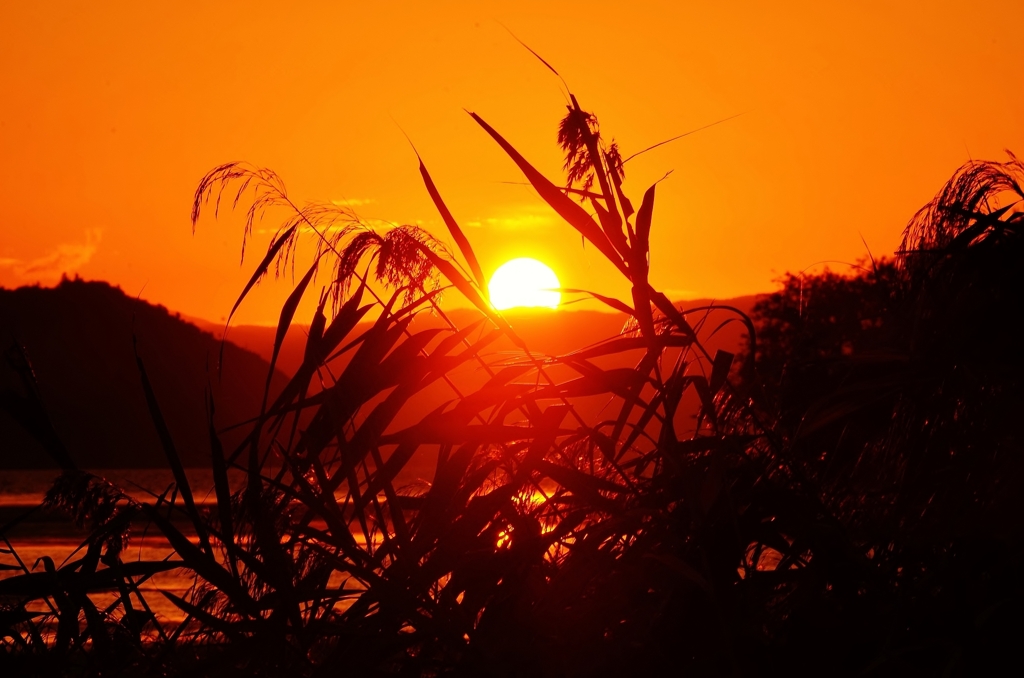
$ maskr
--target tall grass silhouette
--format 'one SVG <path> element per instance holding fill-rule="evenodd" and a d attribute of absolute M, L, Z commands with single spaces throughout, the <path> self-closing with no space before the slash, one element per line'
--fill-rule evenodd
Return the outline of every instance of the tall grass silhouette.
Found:
<path fill-rule="evenodd" d="M 933 411 L 948 428 L 985 414 L 961 408 L 970 394 L 937 395 L 884 360 L 880 369 L 850 372 L 849 389 L 830 390 L 786 415 L 757 371 L 754 321 L 732 308 L 679 308 L 649 283 L 650 239 L 657 190 L 648 187 L 636 210 L 625 193 L 621 157 L 574 95 L 558 131 L 569 177 L 564 187 L 546 178 L 480 115 L 469 114 L 509 157 L 548 205 L 611 263 L 630 285 L 630 300 L 591 295 L 629 318 L 621 333 L 563 356 L 537 355 L 516 335 L 514 325 L 488 305 L 481 265 L 421 160 L 422 179 L 455 244 L 456 252 L 415 226 L 373 229 L 346 208 L 319 204 L 297 207 L 274 172 L 237 163 L 217 167 L 202 180 L 195 195 L 191 221 L 227 202 L 247 205 L 244 241 L 268 209 L 290 211 L 232 310 L 264 275 L 296 266 L 302 246 L 312 248 L 312 260 L 282 307 L 264 402 L 243 445 L 226 451 L 219 442 L 214 402 L 209 402 L 211 458 L 217 510 L 203 513 L 196 503 L 140 358 L 143 391 L 177 482 L 168 494 L 140 503 L 70 463 L 46 500 L 95 525 L 83 558 L 38 572 L 18 560 L 20 574 L 0 581 L 0 626 L 11 658 L 31 667 L 71 661 L 83 671 L 185 672 L 215 675 L 618 675 L 673 670 L 713 675 L 801 669 L 898 672 L 927 634 L 899 626 L 922 615 L 919 598 L 946 586 L 935 550 L 954 548 L 945 534 L 922 539 L 916 512 L 933 502 L 926 489 L 952 487 L 935 464 Z M 1020 212 L 1005 200 L 1008 191 L 1021 198 L 1019 162 L 969 164 L 911 225 L 901 256 L 899 305 L 918 334 L 903 347 L 909 356 L 932 335 L 920 327 L 948 299 L 969 256 L 1019 240 Z M 269 393 L 275 361 L 300 301 L 321 286 L 302 364 L 281 393 Z M 807 436 L 847 424 L 882 387 L 870 379 L 888 379 L 882 393 L 898 414 L 852 444 L 818 436 L 844 455 L 838 468 Z M 139 583 L 167 567 L 193 572 L 196 584 L 186 597 L 163 592 L 187 617 L 169 629 L 150 613 Z M 154 563 L 122 560 L 130 521 L 149 521 L 173 546 L 175 558 Z M 740 366 L 731 353 L 706 351 L 699 329 L 733 321 L 746 323 L 751 345 Z M 482 315 L 466 328 L 451 325 L 438 303 L 439 294 L 462 294 Z M 400 415 L 440 383 L 450 395 L 412 426 L 399 426 Z M 971 469 L 982 492 L 1009 469 L 975 453 Z M 45 433 L 45 414 L 32 394 L 31 369 L 21 361 L 27 392 L 16 404 Z M 433 477 L 419 486 L 400 480 L 412 458 L 435 459 Z M 494 363 L 486 351 L 500 336 L 511 340 L 521 355 Z M 1020 382 L 1009 379 L 978 407 L 992 407 Z M 610 402 L 597 420 L 582 413 L 587 398 Z M 434 312 L 447 325 L 417 330 L 413 319 Z M 227 479 L 229 468 L 245 470 L 245 488 L 233 493 Z M 115 589 L 115 603 L 99 610 L 91 595 Z M 941 654 L 939 669 L 958 661 Z M 990 438 L 1005 446 L 1004 428 Z"/>

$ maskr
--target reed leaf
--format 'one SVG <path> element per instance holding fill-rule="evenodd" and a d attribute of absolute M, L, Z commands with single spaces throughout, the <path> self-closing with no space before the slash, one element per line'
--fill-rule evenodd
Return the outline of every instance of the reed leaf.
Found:
<path fill-rule="evenodd" d="M 319 263 L 319 258 L 317 258 L 283 304 L 275 336 L 266 382 L 262 409 L 265 410 L 272 380 L 280 350 L 297 308 L 305 292 L 307 286 L 318 269 Z"/>
<path fill-rule="evenodd" d="M 635 312 L 633 308 L 618 299 L 586 290 L 570 288 L 558 288 L 559 292 L 571 294 L 584 294 L 591 297 L 616 310 L 626 314 L 631 317 L 635 316 Z"/>
<path fill-rule="evenodd" d="M 227 328 L 235 312 L 250 291 L 267 273 L 270 265 L 275 259 L 285 244 L 292 241 L 298 227 L 294 225 L 281 232 L 272 242 L 267 253 L 256 268 L 233 305 L 227 317 L 224 336 L 221 343 L 219 365 L 223 365 L 223 352 L 227 334 Z"/>
<path fill-rule="evenodd" d="M 447 207 L 422 161 L 417 154 L 419 161 L 419 169 L 429 195 L 469 266 L 475 282 L 479 287 L 483 288 L 486 280 L 470 243 Z"/>
<path fill-rule="evenodd" d="M 238 572 L 234 546 L 235 542 L 232 512 L 231 492 L 227 472 L 227 466 L 222 444 L 214 426 L 214 420 L 215 406 L 212 394 L 208 390 L 207 399 L 208 433 L 211 447 L 211 467 L 217 504 L 217 512 L 221 530 L 221 540 L 226 544 L 232 574 L 237 578 Z"/>
<path fill-rule="evenodd" d="M 212 553 L 205 527 L 197 509 L 189 482 L 179 455 L 156 398 L 144 364 L 138 352 L 137 337 L 133 336 L 133 347 L 144 393 L 148 408 L 177 487 L 181 494 L 186 510 L 199 538 L 201 547 L 208 553 Z"/>

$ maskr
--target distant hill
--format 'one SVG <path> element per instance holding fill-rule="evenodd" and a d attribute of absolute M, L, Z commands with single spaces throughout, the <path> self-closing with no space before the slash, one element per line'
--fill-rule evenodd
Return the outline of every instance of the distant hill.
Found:
<path fill-rule="evenodd" d="M 0 289 L 0 347 L 5 353 L 15 340 L 26 348 L 37 377 L 40 392 L 56 429 L 78 466 L 89 468 L 147 468 L 167 465 L 147 407 L 132 347 L 133 332 L 166 422 L 185 465 L 207 466 L 210 452 L 203 393 L 211 384 L 216 404 L 216 424 L 220 428 L 257 415 L 269 366 L 263 357 L 227 342 L 224 348 L 224 374 L 218 380 L 215 369 L 221 342 L 165 308 L 131 298 L 107 283 L 65 279 L 54 288 L 26 287 L 13 290 Z M 0 468 L 40 468 L 54 465 L 42 448 L 7 412 L 0 408 Z M 9 389 L 21 392 L 20 383 L 6 360 L 0 360 L 0 392 Z M 222 435 L 227 450 L 240 440 L 240 430 Z M 285 376 L 276 374 L 273 387 L 281 388 Z"/>
<path fill-rule="evenodd" d="M 531 349 L 541 355 L 559 355 L 583 348 L 620 332 L 625 324 L 626 315 L 614 312 L 563 309 L 557 312 L 518 310 L 507 311 L 505 315 L 517 333 Z M 718 326 L 736 316 L 722 311 L 699 312 L 686 315 L 709 350 L 722 349 L 735 352 L 742 347 L 746 330 L 742 323 L 729 321 L 723 328 Z M 230 327 L 227 332 L 228 341 L 270 360 L 277 327 L 270 326 L 241 325 Z M 306 325 L 294 325 L 288 330 L 276 366 L 286 374 L 293 374 L 302 362 L 308 329 Z M 750 314 L 758 298 L 755 294 L 731 299 L 718 300 L 704 299 L 680 301 L 675 304 L 684 310 L 710 306 L 731 306 Z M 464 327 L 480 318 L 481 314 L 474 309 L 460 308 L 449 311 L 447 315 L 457 327 Z M 445 326 L 441 317 L 425 312 L 419 315 L 411 327 L 411 331 Z M 501 360 L 503 355 L 517 351 L 510 341 L 500 340 L 492 345 L 485 354 L 490 360 Z M 196 318 L 187 319 L 219 339 L 224 336 L 224 326 Z M 352 336 L 356 336 L 370 326 L 368 321 L 355 328 Z"/>
<path fill-rule="evenodd" d="M 620 333 L 626 321 L 623 313 L 588 310 L 574 310 L 570 307 L 554 312 L 543 310 L 514 310 L 504 313 L 505 317 L 536 357 L 560 355 L 584 348 Z M 736 353 L 744 348 L 746 329 L 733 313 L 718 309 L 714 312 L 696 311 L 686 316 L 710 354 L 720 349 Z M 438 380 L 408 402 L 392 423 L 393 431 L 413 425 L 440 404 L 455 397 L 449 385 Z M 275 326 L 231 326 L 227 333 L 228 340 L 259 354 L 269 361 L 276 332 Z M 294 325 L 288 330 L 276 365 L 285 373 L 292 374 L 302 362 L 308 326 Z M 684 311 L 709 306 L 731 306 L 749 314 L 759 297 L 751 295 L 725 300 L 700 299 L 677 302 L 676 306 Z M 481 358 L 493 366 L 522 359 L 521 351 L 503 337 L 493 343 L 481 354 Z M 487 373 L 476 363 L 471 361 L 450 374 L 464 393 L 483 384 Z M 611 416 L 607 399 L 578 399 L 575 409 L 589 420 L 594 421 Z M 677 430 L 683 435 L 691 425 L 699 404 L 694 391 L 688 390 L 677 413 Z M 632 367 L 642 357 L 643 351 L 639 350 L 593 361 L 603 368 Z M 433 467 L 432 457 L 424 456 L 405 467 L 404 480 L 430 477 Z M 447 316 L 457 328 L 463 328 L 482 317 L 475 309 L 461 308 L 448 311 Z M 422 312 L 410 326 L 410 331 L 446 326 L 443 319 L 429 312 Z M 197 319 L 191 321 L 220 338 L 224 332 L 224 326 Z M 579 376 L 565 369 L 548 370 L 553 379 L 564 379 Z M 354 337 L 369 328 L 370 322 L 363 322 L 350 335 Z M 331 364 L 334 372 L 343 369 L 346 358 Z"/>
<path fill-rule="evenodd" d="M 44 400 L 58 433 L 78 465 L 88 468 L 143 468 L 164 466 L 166 462 L 144 398 L 132 347 L 133 330 L 168 426 L 186 465 L 206 466 L 210 457 L 203 394 L 211 383 L 217 406 L 216 423 L 220 429 L 258 414 L 276 327 L 239 326 L 228 329 L 221 379 L 214 373 L 224 327 L 201 319 L 187 319 L 164 308 L 133 299 L 108 283 L 65 280 L 54 288 L 29 287 L 0 291 L 0 349 L 6 351 L 16 339 L 25 347 L 32 362 Z M 565 354 L 619 333 L 627 317 L 619 313 L 568 309 L 557 312 L 511 311 L 505 316 L 537 356 Z M 8 413 L 0 409 L 0 468 L 40 468 L 54 465 L 42 448 Z M 720 348 L 736 352 L 742 344 L 743 325 L 734 321 L 718 328 L 731 315 L 720 312 L 710 314 L 699 333 L 711 351 Z M 275 392 L 301 363 L 308 328 L 299 324 L 290 329 L 281 351 L 272 388 Z M 411 424 L 442 401 L 454 396 L 446 385 L 434 385 L 395 422 L 399 427 Z M 482 357 L 491 365 L 517 359 L 518 351 L 507 339 L 493 343 Z M 6 361 L 0 361 L 0 390 L 21 390 L 16 376 Z M 455 325 L 463 328 L 481 317 L 474 309 L 454 309 L 447 314 Z M 410 327 L 413 331 L 444 325 L 442 318 L 423 312 Z M 467 387 L 484 379 L 483 371 L 473 363 L 461 373 Z M 716 302 L 749 312 L 757 298 L 752 296 Z M 228 450 L 241 439 L 241 430 L 221 435 Z M 685 309 L 708 305 L 707 299 L 679 303 Z M 704 312 L 687 316 L 698 327 Z M 354 330 L 354 337 L 369 326 L 365 322 Z M 634 355 L 618 357 L 619 362 L 634 360 Z M 595 415 L 602 405 L 594 403 Z"/>

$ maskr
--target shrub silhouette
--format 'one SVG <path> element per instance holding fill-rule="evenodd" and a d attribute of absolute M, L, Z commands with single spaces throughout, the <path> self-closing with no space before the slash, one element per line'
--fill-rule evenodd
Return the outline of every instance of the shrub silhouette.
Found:
<path fill-rule="evenodd" d="M 865 554 L 868 563 L 851 561 L 864 572 L 855 580 L 859 597 L 821 615 L 815 625 L 843 616 L 854 621 L 841 631 L 880 649 L 875 671 L 897 674 L 911 670 L 954 673 L 979 671 L 1009 649 L 1006 640 L 1021 629 L 1008 610 L 1020 597 L 1021 532 L 1018 522 L 1022 485 L 1021 436 L 1012 416 L 1021 406 L 1021 359 L 1015 343 L 1024 303 L 1020 293 L 1022 166 L 1012 155 L 1008 162 L 970 162 L 959 170 L 936 198 L 912 219 L 895 261 L 874 262 L 855 275 L 788 276 L 781 291 L 763 299 L 754 310 L 758 325 L 758 375 L 745 375 L 746 387 L 768 395 L 761 403 L 802 481 L 841 523 L 847 546 Z M 885 631 L 870 626 L 881 622 Z"/>

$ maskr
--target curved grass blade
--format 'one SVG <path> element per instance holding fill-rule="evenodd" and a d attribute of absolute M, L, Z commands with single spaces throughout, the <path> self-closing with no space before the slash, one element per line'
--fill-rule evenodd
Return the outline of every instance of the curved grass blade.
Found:
<path fill-rule="evenodd" d="M 610 392 L 627 399 L 635 399 L 632 389 L 649 382 L 648 377 L 631 368 L 613 368 L 607 370 L 603 370 L 561 383 L 541 388 L 529 395 L 530 398 L 537 399 L 557 397 L 571 398 L 602 394 Z"/>
<path fill-rule="evenodd" d="M 614 509 L 617 504 L 603 495 L 600 491 L 619 493 L 625 492 L 629 489 L 571 467 L 557 465 L 542 459 L 536 463 L 537 471 L 546 476 L 579 497 L 584 499 L 596 508 L 605 510 Z"/>
<path fill-rule="evenodd" d="M 77 470 L 77 466 L 72 459 L 69 452 L 55 429 L 43 402 L 31 362 L 24 347 L 19 343 L 15 342 L 6 353 L 5 357 L 12 368 L 21 380 L 27 396 L 22 396 L 9 389 L 0 390 L 0 410 L 5 410 L 42 445 L 45 450 L 64 471 Z"/>
<path fill-rule="evenodd" d="M 733 353 L 722 350 L 718 350 L 715 355 L 709 380 L 709 387 L 712 395 L 717 394 L 724 384 L 731 368 L 735 357 Z"/>
<path fill-rule="evenodd" d="M 417 153 L 419 161 L 419 169 L 429 194 L 441 216 L 466 260 L 475 279 L 476 284 L 482 288 L 485 283 L 485 278 L 470 243 L 447 207 L 428 172 L 422 160 Z"/>
<path fill-rule="evenodd" d="M 184 600 L 180 597 L 168 591 L 160 590 L 161 594 L 177 607 L 210 628 L 236 640 L 246 633 L 250 633 L 260 630 L 263 625 L 255 620 L 228 621 Z"/>
<path fill-rule="evenodd" d="M 271 384 L 280 350 L 298 305 L 308 285 L 318 268 L 320 258 L 317 258 L 289 296 L 282 307 L 269 366 L 261 412 L 265 412 Z"/>
<path fill-rule="evenodd" d="M 564 357 L 568 360 L 589 360 L 593 358 L 633 350 L 651 348 L 652 342 L 640 337 L 618 337 L 589 348 L 569 354 Z M 653 341 L 653 348 L 680 347 L 688 347 L 693 343 L 689 338 L 677 335 L 663 334 L 656 337 Z"/>
<path fill-rule="evenodd" d="M 631 316 L 635 316 L 635 311 L 627 304 L 616 298 L 606 296 L 586 290 L 573 288 L 557 288 L 558 292 L 572 294 L 585 294 L 599 301 L 616 310 Z"/>
<path fill-rule="evenodd" d="M 160 408 L 143 362 L 138 352 L 137 343 L 137 338 L 133 333 L 133 347 L 147 405 L 164 451 L 185 505 L 186 510 L 192 522 L 205 552 L 212 553 L 207 534 L 195 503 L 191 488 L 179 455 Z"/>
<path fill-rule="evenodd" d="M 211 555 L 199 549 L 152 505 L 143 503 L 143 511 L 156 524 L 175 550 L 185 563 L 185 567 L 193 571 L 227 596 L 230 601 L 241 611 L 250 615 L 259 616 L 259 607 L 257 603 L 231 574 L 217 563 Z"/>
<path fill-rule="evenodd" d="M 237 564 L 234 552 L 234 535 L 232 519 L 231 492 L 227 472 L 227 467 L 222 444 L 214 426 L 214 415 L 215 407 L 212 393 L 208 392 L 207 399 L 208 426 L 211 448 L 211 466 L 217 502 L 217 510 L 222 532 L 221 539 L 225 542 L 229 556 L 229 561 L 234 577 L 238 576 Z"/>
<path fill-rule="evenodd" d="M 297 226 L 293 225 L 278 237 L 270 246 L 267 253 L 255 270 L 229 312 L 225 325 L 225 330 L 221 341 L 218 367 L 223 365 L 224 346 L 227 334 L 227 330 L 234 313 L 252 288 L 267 272 L 270 265 L 280 250 L 293 235 Z"/>
<path fill-rule="evenodd" d="M 643 273 L 644 280 L 647 276 L 647 272 L 649 248 L 649 239 L 652 221 L 655 193 L 657 182 L 645 192 L 639 212 L 638 210 L 636 218 L 636 243 L 634 247 L 634 265 L 642 267 Z"/>

